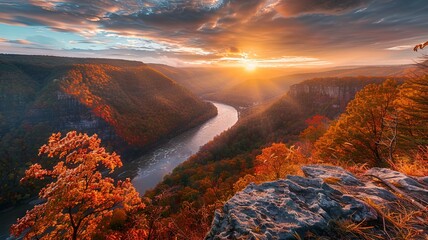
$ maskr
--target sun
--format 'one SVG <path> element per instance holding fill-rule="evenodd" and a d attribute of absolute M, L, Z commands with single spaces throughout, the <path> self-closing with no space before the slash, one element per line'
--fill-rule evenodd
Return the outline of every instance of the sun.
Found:
<path fill-rule="evenodd" d="M 257 65 L 256 64 L 252 62 L 249 62 L 245 64 L 245 67 L 246 71 L 250 71 L 248 72 L 254 71 L 257 67 Z"/>

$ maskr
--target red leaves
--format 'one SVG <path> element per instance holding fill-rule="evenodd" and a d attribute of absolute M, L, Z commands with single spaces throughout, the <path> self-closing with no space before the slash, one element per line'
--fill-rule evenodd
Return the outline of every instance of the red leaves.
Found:
<path fill-rule="evenodd" d="M 306 120 L 305 119 L 305 123 L 309 126 L 318 127 L 320 125 L 328 124 L 329 120 L 330 121 L 327 117 L 320 115 L 314 115 L 314 116 Z"/>
<path fill-rule="evenodd" d="M 118 182 L 116 187 L 112 178 L 103 178 L 98 169 L 99 163 L 112 171 L 117 167 L 123 166 L 119 156 L 115 153 L 107 153 L 104 148 L 100 147 L 101 141 L 96 135 L 91 136 L 73 131 L 62 138 L 60 133 L 53 134 L 46 145 L 40 148 L 39 155 L 43 154 L 61 159 L 65 157 L 65 161 L 60 161 L 51 170 L 45 169 L 39 164 L 34 164 L 26 171 L 26 175 L 23 180 L 33 178 L 42 179 L 46 176 L 51 176 L 53 181 L 40 190 L 39 196 L 47 202 L 36 206 L 15 224 L 11 228 L 12 235 L 19 236 L 26 230 L 25 238 L 62 238 L 75 239 L 78 233 L 80 238 L 91 238 L 94 232 L 106 217 L 111 216 L 114 207 L 122 207 L 127 213 L 135 211 L 144 207 L 138 194 L 128 179 Z"/>
<path fill-rule="evenodd" d="M 305 130 L 300 133 L 300 138 L 308 143 L 312 145 L 315 141 L 319 138 L 327 131 L 330 120 L 330 119 L 324 116 L 320 115 L 316 115 L 306 120 L 305 121 L 305 122 L 308 126 Z"/>

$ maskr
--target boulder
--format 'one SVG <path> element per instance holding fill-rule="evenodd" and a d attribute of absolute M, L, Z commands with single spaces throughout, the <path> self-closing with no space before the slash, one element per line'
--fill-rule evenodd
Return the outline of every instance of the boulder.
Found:
<path fill-rule="evenodd" d="M 259 185 L 253 184 L 248 185 L 244 190 L 235 194 L 224 206 L 222 210 L 216 210 L 211 229 L 205 238 L 210 240 L 219 239 L 296 239 L 296 235 L 303 236 L 309 231 L 313 233 L 322 235 L 332 230 L 330 224 L 332 220 L 349 219 L 356 223 L 376 221 L 379 217 L 376 211 L 364 201 L 368 197 L 377 203 L 386 204 L 397 199 L 396 195 L 389 189 L 380 185 L 369 177 L 359 178 L 339 167 L 318 165 L 310 165 L 301 167 L 306 177 L 296 176 L 288 176 L 284 179 L 263 183 Z M 421 183 L 403 174 L 387 169 L 374 168 L 369 171 L 369 175 L 375 175 L 385 179 L 399 182 L 404 188 L 424 195 L 428 188 Z"/>

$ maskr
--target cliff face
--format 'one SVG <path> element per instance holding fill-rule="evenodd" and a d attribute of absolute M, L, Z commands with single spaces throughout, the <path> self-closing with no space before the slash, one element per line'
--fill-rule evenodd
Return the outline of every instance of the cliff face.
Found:
<path fill-rule="evenodd" d="M 316 108 L 320 107 L 324 109 L 333 116 L 343 112 L 348 102 L 353 99 L 357 92 L 369 84 L 376 83 L 380 83 L 388 79 L 393 79 L 399 82 L 403 81 L 405 77 L 344 77 L 340 78 L 334 77 L 328 78 L 316 78 L 297 84 L 291 86 L 288 93 L 291 98 L 295 99 L 300 103 L 306 106 L 315 106 Z"/>
<path fill-rule="evenodd" d="M 358 178 L 339 167 L 311 165 L 302 168 L 306 177 L 292 176 L 273 182 L 269 182 L 258 185 L 251 184 L 241 192 L 239 192 L 226 203 L 221 211 L 216 211 L 210 232 L 207 235 L 206 239 L 297 239 L 312 239 L 316 236 L 325 239 L 339 239 L 346 236 L 350 239 L 359 239 L 357 232 L 340 232 L 340 222 L 344 223 L 348 221 L 355 224 L 370 224 L 371 234 L 377 235 L 383 238 L 389 237 L 384 230 L 389 227 L 376 205 L 392 211 L 401 211 L 403 207 L 405 211 L 417 210 L 424 211 L 416 205 L 428 204 L 428 177 L 416 179 L 388 169 L 373 168 L 367 171 L 364 177 Z M 423 215 L 413 223 L 417 234 L 413 239 L 424 239 L 428 233 L 428 229 Z M 395 185 L 394 191 L 384 183 Z"/>
<path fill-rule="evenodd" d="M 102 59 L 85 59 L 33 56 L 0 55 L 0 190 L 3 194 L 0 199 L 0 206 L 4 201 L 21 198 L 24 193 L 16 193 L 22 190 L 18 185 L 26 164 L 36 159 L 39 147 L 44 144 L 52 133 L 60 132 L 65 133 L 71 130 L 99 135 L 104 145 L 122 154 L 129 153 L 136 149 L 145 149 L 171 136 L 191 128 L 216 115 L 216 108 L 210 103 L 204 102 L 167 77 L 140 62 Z"/>

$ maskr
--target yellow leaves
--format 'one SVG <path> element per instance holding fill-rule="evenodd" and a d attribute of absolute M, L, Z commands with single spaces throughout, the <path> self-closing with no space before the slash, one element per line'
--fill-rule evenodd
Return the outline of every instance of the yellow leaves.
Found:
<path fill-rule="evenodd" d="M 269 147 L 263 149 L 261 154 L 256 157 L 255 166 L 255 171 L 256 175 L 263 175 L 272 180 L 276 179 L 283 178 L 290 168 L 291 162 L 296 160 L 298 158 L 303 158 L 299 150 L 294 149 L 294 145 L 289 148 L 283 143 L 274 143 Z"/>
<path fill-rule="evenodd" d="M 257 177 L 253 175 L 249 174 L 246 175 L 238 180 L 233 186 L 234 192 L 237 192 L 243 190 L 246 186 L 252 182 L 257 183 Z"/>

